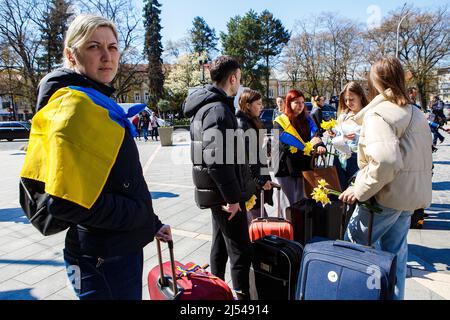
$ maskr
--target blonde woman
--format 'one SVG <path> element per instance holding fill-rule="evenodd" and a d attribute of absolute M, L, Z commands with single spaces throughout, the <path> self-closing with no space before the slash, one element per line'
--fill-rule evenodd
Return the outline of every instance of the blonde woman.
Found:
<path fill-rule="evenodd" d="M 115 90 L 109 84 L 116 75 L 120 56 L 117 31 L 113 23 L 105 18 L 89 15 L 78 15 L 70 25 L 66 33 L 64 53 L 65 67 L 49 74 L 40 82 L 37 106 L 38 111 L 34 117 L 27 154 L 21 174 L 22 180 L 32 195 L 34 201 L 42 206 L 54 218 L 67 224 L 69 228 L 66 235 L 64 255 L 68 276 L 79 299 L 84 300 L 100 299 L 105 300 L 127 299 L 138 300 L 142 299 L 143 247 L 156 237 L 163 241 L 172 240 L 169 226 L 162 224 L 153 210 L 151 197 L 140 165 L 138 151 L 134 140 L 135 130 L 124 111 L 110 97 Z M 21 189 L 21 198 L 26 198 L 26 191 Z"/>
<path fill-rule="evenodd" d="M 342 190 L 345 190 L 348 186 L 350 178 L 358 171 L 357 158 L 357 148 L 361 126 L 354 121 L 354 118 L 368 103 L 364 90 L 358 83 L 353 81 L 346 84 L 339 97 L 339 105 L 337 113 L 337 122 L 333 135 L 332 143 L 339 156 L 334 158 L 334 165 L 336 166 Z"/>
<path fill-rule="evenodd" d="M 362 125 L 358 149 L 358 160 L 359 170 L 354 185 L 343 192 L 339 198 L 345 202 L 350 203 L 372 199 L 383 211 L 374 215 L 372 239 L 372 243 L 379 242 L 381 249 L 397 255 L 397 281 L 395 289 L 395 299 L 404 299 L 407 253 L 407 235 L 409 230 L 411 216 L 414 210 L 428 207 L 431 201 L 432 189 L 432 173 L 431 134 L 426 119 L 418 109 L 410 104 L 405 85 L 405 74 L 401 64 L 397 58 L 390 56 L 379 60 L 371 67 L 369 77 L 369 96 L 372 101 L 353 118 L 356 123 Z M 363 207 L 357 206 L 351 218 L 344 239 L 366 245 L 368 234 L 368 224 L 370 213 Z"/>

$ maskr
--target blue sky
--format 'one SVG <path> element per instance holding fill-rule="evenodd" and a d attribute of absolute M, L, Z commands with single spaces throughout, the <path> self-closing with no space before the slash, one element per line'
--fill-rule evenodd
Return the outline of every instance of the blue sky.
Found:
<path fill-rule="evenodd" d="M 192 27 L 192 22 L 195 16 L 200 16 L 204 18 L 208 25 L 216 30 L 217 35 L 222 31 L 226 31 L 226 25 L 230 18 L 236 15 L 242 15 L 252 9 L 259 13 L 266 9 L 273 13 L 275 17 L 281 20 L 287 29 L 291 30 L 297 20 L 306 19 L 312 15 L 325 11 L 338 13 L 339 15 L 365 23 L 372 21 L 376 12 L 380 12 L 381 18 L 394 9 L 402 7 L 405 2 L 420 8 L 424 7 L 435 8 L 446 4 L 450 4 L 450 0 L 344 0 L 239 0 L 160 0 L 162 7 L 161 19 L 163 43 L 169 40 L 175 41 L 187 35 L 187 30 Z"/>

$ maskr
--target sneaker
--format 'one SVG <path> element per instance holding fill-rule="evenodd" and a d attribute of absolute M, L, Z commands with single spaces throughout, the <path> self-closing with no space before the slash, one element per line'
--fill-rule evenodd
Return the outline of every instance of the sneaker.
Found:
<path fill-rule="evenodd" d="M 445 138 L 444 136 L 442 139 L 439 139 L 441 144 L 444 142 Z"/>
<path fill-rule="evenodd" d="M 432 149 L 432 153 L 434 153 L 439 149 L 437 148 L 436 148 L 433 144 Z"/>

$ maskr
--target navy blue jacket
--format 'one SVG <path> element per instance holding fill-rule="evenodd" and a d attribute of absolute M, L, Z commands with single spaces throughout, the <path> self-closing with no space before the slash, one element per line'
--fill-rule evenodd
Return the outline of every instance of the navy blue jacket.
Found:
<path fill-rule="evenodd" d="M 126 131 L 118 156 L 102 192 L 94 205 L 89 210 L 69 201 L 57 197 L 51 196 L 46 207 L 55 218 L 68 222 L 72 225 L 67 232 L 65 245 L 67 250 L 79 255 L 85 255 L 103 258 L 129 254 L 136 252 L 153 240 L 156 233 L 162 225 L 160 221 L 153 211 L 151 196 L 144 178 L 137 147 L 133 138 L 130 133 Z M 108 96 L 112 95 L 114 89 L 87 78 L 68 69 L 59 69 L 44 77 L 39 86 L 37 109 L 44 108 L 52 94 L 61 87 L 73 85 L 93 88 Z"/>

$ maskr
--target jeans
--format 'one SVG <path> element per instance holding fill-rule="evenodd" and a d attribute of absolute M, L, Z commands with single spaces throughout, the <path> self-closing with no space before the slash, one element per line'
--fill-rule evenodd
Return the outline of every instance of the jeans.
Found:
<path fill-rule="evenodd" d="M 343 191 L 347 189 L 349 185 L 349 181 L 355 173 L 359 170 L 357 162 L 357 153 L 352 153 L 351 157 L 347 160 L 346 169 L 344 170 L 338 158 L 339 157 L 334 157 L 333 164 L 336 168 L 339 180 L 342 190 Z"/>
<path fill-rule="evenodd" d="M 148 126 L 142 126 L 141 129 L 143 131 L 143 135 L 146 142 L 148 139 Z"/>
<path fill-rule="evenodd" d="M 78 256 L 64 249 L 64 258 L 67 274 L 74 290 L 80 300 L 142 300 L 143 251 L 141 250 L 135 253 L 125 256 L 108 257 L 103 260 L 97 257 L 85 256 Z"/>
<path fill-rule="evenodd" d="M 372 241 L 377 249 L 389 252 L 397 255 L 397 268 L 396 273 L 397 281 L 395 291 L 394 299 L 403 301 L 404 297 L 408 251 L 407 236 L 410 226 L 412 211 L 404 211 L 388 208 L 377 204 L 383 211 L 379 213 L 375 213 L 374 217 L 372 235 Z M 358 243 L 359 244 L 367 245 L 368 239 L 368 224 L 370 212 L 366 209 L 358 205 L 357 206 L 351 218 L 344 237 L 344 240 Z"/>
<path fill-rule="evenodd" d="M 240 211 L 228 222 L 230 214 L 219 208 L 212 208 L 212 224 L 213 232 L 210 258 L 211 264 L 211 272 L 216 276 L 224 280 L 228 257 L 230 258 L 231 272 L 231 276 L 234 290 L 249 296 L 249 279 L 250 267 L 252 259 L 252 248 L 250 242 L 246 212 Z"/>
<path fill-rule="evenodd" d="M 438 128 L 431 128 L 431 130 L 433 134 L 433 143 L 434 147 L 437 143 L 438 138 L 439 140 L 443 140 L 444 138 L 440 133 Z"/>

